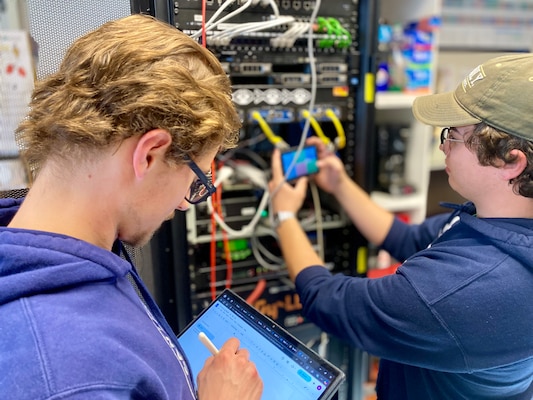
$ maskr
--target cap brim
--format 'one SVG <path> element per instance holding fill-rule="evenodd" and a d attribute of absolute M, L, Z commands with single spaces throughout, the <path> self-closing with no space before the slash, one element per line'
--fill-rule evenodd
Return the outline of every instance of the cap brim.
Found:
<path fill-rule="evenodd" d="M 413 114 L 418 120 L 426 124 L 437 127 L 457 127 L 476 124 L 481 122 L 481 120 L 473 116 L 461 107 L 456 100 L 453 92 L 436 94 L 417 97 L 413 103 Z"/>

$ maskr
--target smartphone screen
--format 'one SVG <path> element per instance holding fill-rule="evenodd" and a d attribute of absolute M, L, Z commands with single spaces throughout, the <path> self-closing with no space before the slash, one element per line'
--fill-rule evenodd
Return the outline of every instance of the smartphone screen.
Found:
<path fill-rule="evenodd" d="M 318 172 L 317 161 L 317 150 L 315 146 L 304 146 L 298 154 L 297 148 L 292 148 L 281 153 L 282 168 L 288 182 L 300 177 L 316 173 Z M 297 154 L 298 158 L 289 172 L 289 169 Z"/>

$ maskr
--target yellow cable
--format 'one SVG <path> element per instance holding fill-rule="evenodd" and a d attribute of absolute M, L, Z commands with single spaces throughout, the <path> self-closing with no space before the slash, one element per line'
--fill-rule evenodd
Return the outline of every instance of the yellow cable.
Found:
<path fill-rule="evenodd" d="M 310 121 L 310 123 L 317 135 L 321 138 L 323 142 L 327 145 L 330 143 L 330 139 L 325 135 L 321 127 L 316 119 L 310 114 L 308 110 L 303 110 L 302 112 L 302 116 Z"/>
<path fill-rule="evenodd" d="M 343 149 L 346 145 L 346 137 L 344 129 L 341 122 L 340 121 L 335 113 L 332 109 L 327 109 L 325 112 L 326 116 L 328 116 L 332 121 L 336 129 L 338 137 L 334 140 L 336 144 L 338 149 Z"/>
<path fill-rule="evenodd" d="M 283 139 L 279 136 L 275 135 L 271 128 L 258 111 L 254 111 L 252 114 L 252 118 L 257 121 L 259 125 L 269 141 L 277 147 L 282 148 L 287 146 Z"/>

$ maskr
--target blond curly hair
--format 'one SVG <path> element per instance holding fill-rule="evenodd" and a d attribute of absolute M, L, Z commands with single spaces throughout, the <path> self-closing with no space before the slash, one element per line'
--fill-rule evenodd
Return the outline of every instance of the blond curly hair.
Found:
<path fill-rule="evenodd" d="M 35 177 L 41 165 L 49 159 L 78 161 L 92 157 L 104 148 L 120 144 L 123 140 L 156 128 L 166 129 L 172 135 L 173 143 L 167 154 L 168 162 L 181 163 L 202 153 L 203 149 L 219 148 L 223 150 L 236 146 L 240 121 L 231 99 L 231 86 L 228 78 L 215 56 L 188 36 L 171 26 L 148 16 L 137 14 L 107 23 L 75 41 L 68 50 L 57 72 L 36 83 L 28 116 L 18 127 L 17 134 L 22 156 L 30 166 Z"/>

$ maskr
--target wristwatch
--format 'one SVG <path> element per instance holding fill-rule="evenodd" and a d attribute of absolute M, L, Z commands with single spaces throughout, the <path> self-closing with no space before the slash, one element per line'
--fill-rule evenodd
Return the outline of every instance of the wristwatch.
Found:
<path fill-rule="evenodd" d="M 290 211 L 279 211 L 274 214 L 273 222 L 274 224 L 274 229 L 277 229 L 281 223 L 282 222 L 288 219 L 295 218 L 296 218 L 296 216 L 294 212 Z"/>

